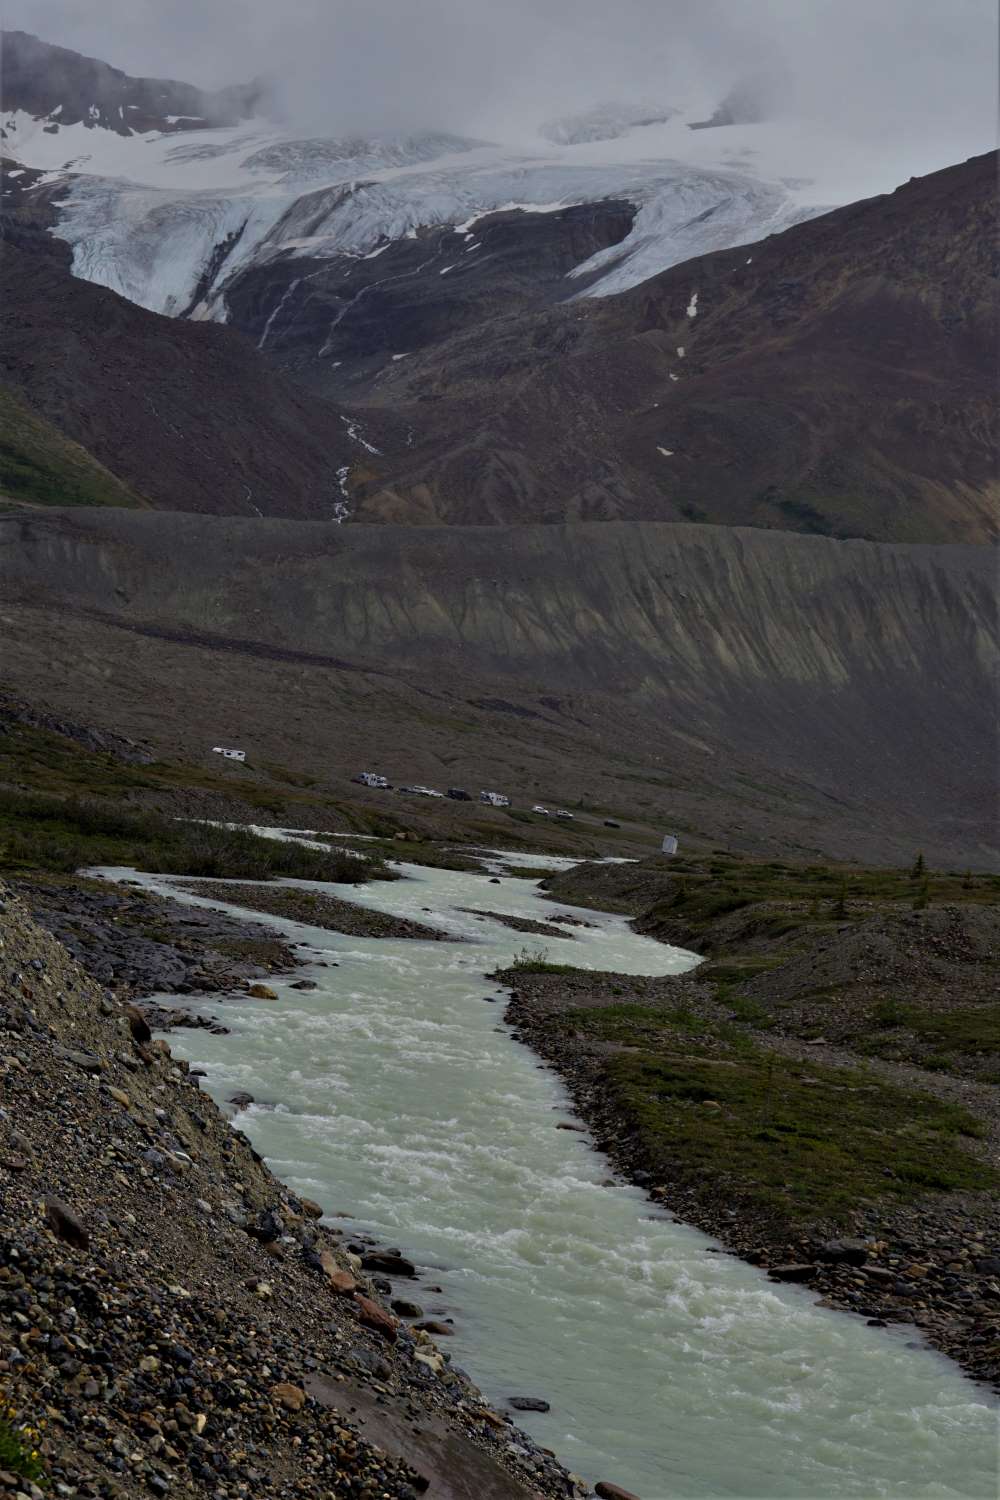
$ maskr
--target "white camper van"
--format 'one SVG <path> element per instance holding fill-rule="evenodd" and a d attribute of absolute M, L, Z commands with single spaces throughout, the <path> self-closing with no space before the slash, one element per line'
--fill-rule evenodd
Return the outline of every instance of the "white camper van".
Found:
<path fill-rule="evenodd" d="M 246 758 L 246 752 L 239 749 L 226 748 L 221 746 L 215 746 L 212 753 L 217 753 L 228 759 L 240 762 L 244 762 Z"/>
<path fill-rule="evenodd" d="M 480 801 L 489 805 L 496 807 L 507 807 L 511 805 L 509 797 L 503 794 L 494 791 L 480 790 Z"/>

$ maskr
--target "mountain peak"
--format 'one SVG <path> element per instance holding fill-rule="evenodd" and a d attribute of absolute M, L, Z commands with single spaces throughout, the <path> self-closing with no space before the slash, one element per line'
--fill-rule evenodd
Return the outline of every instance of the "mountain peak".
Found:
<path fill-rule="evenodd" d="M 0 82 L 4 119 L 18 112 L 50 122 L 45 127 L 51 134 L 76 123 L 125 136 L 159 131 L 172 132 L 235 124 L 261 111 L 270 89 L 262 79 L 212 92 L 176 80 L 135 78 L 105 62 L 47 42 L 25 31 L 10 30 L 0 33 Z"/>

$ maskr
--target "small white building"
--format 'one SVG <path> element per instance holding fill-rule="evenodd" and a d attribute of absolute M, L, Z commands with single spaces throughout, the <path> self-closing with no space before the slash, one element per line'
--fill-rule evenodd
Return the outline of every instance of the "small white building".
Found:
<path fill-rule="evenodd" d="M 215 746 L 212 753 L 217 753 L 228 759 L 240 762 L 244 762 L 246 758 L 246 752 L 239 749 L 227 748 L 220 746 Z"/>
<path fill-rule="evenodd" d="M 678 840 L 676 836 L 670 835 L 665 835 L 662 841 L 661 848 L 661 852 L 665 855 L 671 856 L 677 853 L 678 847 Z"/>

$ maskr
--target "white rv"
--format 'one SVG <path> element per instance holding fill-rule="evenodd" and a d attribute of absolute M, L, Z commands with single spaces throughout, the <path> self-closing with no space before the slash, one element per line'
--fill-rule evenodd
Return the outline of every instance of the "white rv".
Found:
<path fill-rule="evenodd" d="M 480 801 L 489 805 L 496 807 L 510 807 L 510 798 L 503 794 L 494 791 L 480 790 Z"/>
<path fill-rule="evenodd" d="M 359 774 L 360 775 L 356 778 L 359 783 L 372 788 L 381 789 L 388 789 L 388 783 L 387 778 L 383 775 L 366 771 Z"/>
<path fill-rule="evenodd" d="M 244 762 L 246 758 L 246 752 L 239 749 L 226 748 L 221 746 L 215 746 L 212 753 L 217 753 L 228 759 L 240 762 Z"/>

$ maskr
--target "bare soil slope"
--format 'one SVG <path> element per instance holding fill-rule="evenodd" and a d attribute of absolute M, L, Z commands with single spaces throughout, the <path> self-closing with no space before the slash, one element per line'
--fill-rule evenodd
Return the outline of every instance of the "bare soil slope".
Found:
<path fill-rule="evenodd" d="M 366 766 L 381 767 L 394 781 L 508 789 L 521 817 L 535 800 L 632 820 L 740 849 L 778 849 L 905 863 L 922 847 L 935 865 L 988 865 L 996 788 L 991 680 L 997 638 L 992 561 L 986 548 L 893 546 L 689 525 L 423 529 L 327 526 L 120 511 L 49 511 L 0 518 L 0 587 L 5 595 L 3 656 L 13 687 L 49 699 L 54 709 L 196 758 L 217 742 L 245 745 L 253 759 L 278 761 L 335 786 Z"/>

